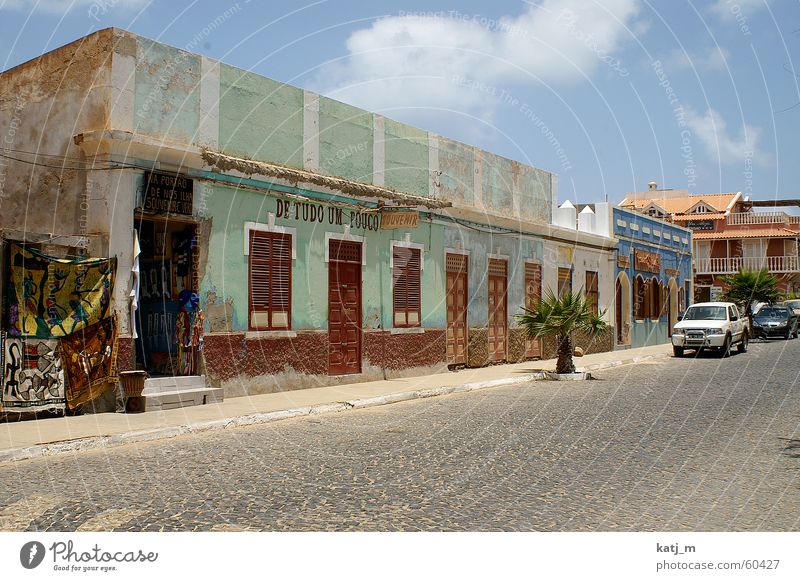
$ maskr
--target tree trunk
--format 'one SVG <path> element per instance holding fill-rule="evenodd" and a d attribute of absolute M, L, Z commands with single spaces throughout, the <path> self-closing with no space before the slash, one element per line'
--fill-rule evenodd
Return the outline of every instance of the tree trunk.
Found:
<path fill-rule="evenodd" d="M 562 374 L 575 372 L 575 368 L 573 360 L 573 349 L 570 335 L 563 335 L 558 337 L 558 357 L 556 365 L 556 372 Z"/>

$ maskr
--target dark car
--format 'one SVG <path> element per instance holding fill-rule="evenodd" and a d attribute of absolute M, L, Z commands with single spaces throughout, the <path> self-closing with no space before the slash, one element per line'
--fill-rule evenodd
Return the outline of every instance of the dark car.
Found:
<path fill-rule="evenodd" d="M 800 316 L 800 299 L 791 299 L 783 302 L 780 306 L 785 306 L 789 308 L 793 311 L 796 316 Z"/>
<path fill-rule="evenodd" d="M 798 334 L 798 319 L 791 309 L 785 306 L 763 306 L 753 317 L 753 336 L 765 338 L 774 337 L 781 337 L 788 339 L 791 337 L 797 338 Z"/>

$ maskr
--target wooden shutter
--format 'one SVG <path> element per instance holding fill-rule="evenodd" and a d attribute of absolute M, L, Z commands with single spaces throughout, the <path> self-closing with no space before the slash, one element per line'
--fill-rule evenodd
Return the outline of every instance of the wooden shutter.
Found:
<path fill-rule="evenodd" d="M 637 276 L 634 280 L 634 318 L 638 320 L 646 319 L 647 315 L 647 310 L 648 298 L 647 285 L 641 276 Z"/>
<path fill-rule="evenodd" d="M 251 231 L 249 263 L 250 279 L 250 329 L 289 329 L 291 325 L 291 268 L 292 252 L 291 235 L 257 231 Z"/>
<path fill-rule="evenodd" d="M 393 295 L 394 327 L 417 327 L 421 325 L 421 249 L 395 246 L 393 250 Z"/>
<path fill-rule="evenodd" d="M 599 314 L 598 280 L 598 273 L 593 271 L 586 271 L 586 275 L 585 294 L 591 310 L 595 314 Z"/>
<path fill-rule="evenodd" d="M 567 292 L 571 292 L 572 288 L 572 270 L 569 268 L 558 268 L 558 299 L 562 298 Z"/>
<path fill-rule="evenodd" d="M 540 264 L 530 263 L 525 263 L 525 292 L 526 308 L 531 309 L 535 303 L 541 300 L 542 288 L 542 269 Z"/>
<path fill-rule="evenodd" d="M 541 300 L 542 290 L 542 268 L 540 264 L 532 263 L 525 263 L 525 307 L 530 310 Z M 541 339 L 528 339 L 526 341 L 526 346 L 525 357 L 541 357 Z"/>

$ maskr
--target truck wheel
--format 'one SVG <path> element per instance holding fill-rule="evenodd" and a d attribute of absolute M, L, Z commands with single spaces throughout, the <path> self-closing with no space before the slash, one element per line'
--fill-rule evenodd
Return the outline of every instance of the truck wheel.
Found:
<path fill-rule="evenodd" d="M 731 352 L 731 346 L 732 340 L 730 334 L 727 334 L 723 345 L 721 348 L 721 357 L 725 358 L 730 356 Z"/>
<path fill-rule="evenodd" d="M 741 340 L 737 348 L 737 353 L 746 353 L 748 348 L 749 338 L 747 332 L 744 332 Z"/>
<path fill-rule="evenodd" d="M 682 347 L 674 346 L 673 344 L 673 351 L 674 357 L 683 357 L 684 355 L 684 348 Z"/>

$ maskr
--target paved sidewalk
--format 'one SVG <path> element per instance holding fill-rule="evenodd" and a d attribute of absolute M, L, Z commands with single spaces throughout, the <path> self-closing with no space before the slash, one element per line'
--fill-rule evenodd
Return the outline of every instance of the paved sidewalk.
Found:
<path fill-rule="evenodd" d="M 262 423 L 299 416 L 342 411 L 415 399 L 522 383 L 542 378 L 542 372 L 555 370 L 555 359 L 441 373 L 427 376 L 387 380 L 226 399 L 223 403 L 138 414 L 108 413 L 10 423 L 0 426 L 0 462 L 25 459 L 73 451 L 167 438 L 216 429 Z M 665 345 L 588 355 L 575 360 L 578 371 L 589 371 L 671 355 L 671 346 Z"/>

